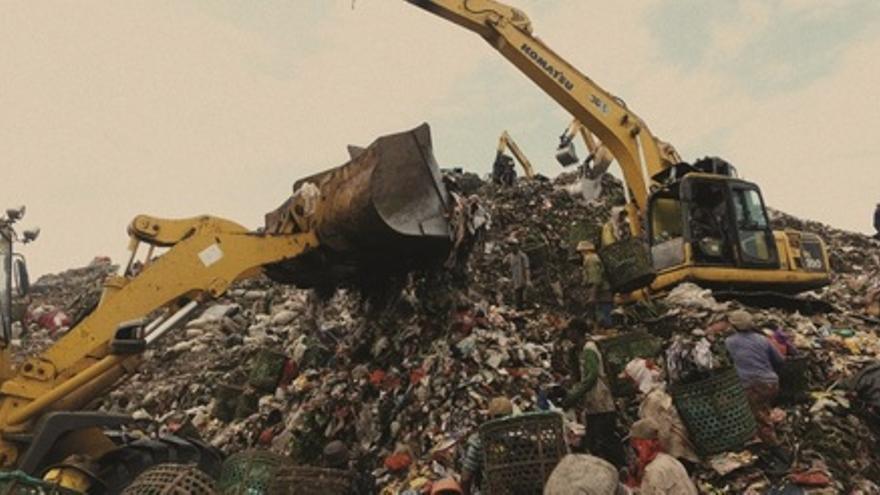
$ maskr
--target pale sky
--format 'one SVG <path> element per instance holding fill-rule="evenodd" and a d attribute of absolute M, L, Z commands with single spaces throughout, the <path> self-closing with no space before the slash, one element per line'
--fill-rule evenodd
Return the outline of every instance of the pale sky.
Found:
<path fill-rule="evenodd" d="M 5 0 L 0 5 L 0 147 L 3 151 L 0 206 L 28 205 L 25 226 L 42 226 L 41 239 L 25 248 L 33 273 L 55 271 L 87 263 L 96 254 L 124 261 L 127 223 L 139 213 L 178 218 L 210 213 L 258 228 L 263 214 L 283 202 L 296 178 L 344 163 L 347 143 L 365 145 L 378 136 L 429 122 L 433 127 L 435 154 L 442 166 L 461 166 L 482 173 L 489 171 L 499 133 L 508 129 L 540 172 L 552 176 L 562 171 L 553 158 L 557 138 L 571 117 L 476 35 L 398 0 L 352 0 L 52 2 Z M 611 2 L 588 0 L 509 0 L 532 17 L 536 35 L 641 116 L 657 136 L 674 144 L 686 160 L 717 154 L 734 163 L 744 177 L 759 183 L 770 206 L 844 228 L 867 232 L 880 189 L 876 131 L 880 128 L 880 3 L 875 0 L 634 0 Z"/>

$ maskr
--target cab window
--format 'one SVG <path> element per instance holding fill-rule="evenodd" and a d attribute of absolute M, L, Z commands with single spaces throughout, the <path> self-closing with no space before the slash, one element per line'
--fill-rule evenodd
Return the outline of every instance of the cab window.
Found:
<path fill-rule="evenodd" d="M 740 253 L 743 261 L 747 263 L 757 263 L 762 264 L 773 263 L 777 261 L 775 248 L 772 235 L 769 229 L 769 225 L 762 199 L 758 191 L 754 189 L 742 189 L 738 188 L 733 191 L 734 209 L 739 240 Z"/>
<path fill-rule="evenodd" d="M 675 238 L 682 237 L 683 233 L 682 214 L 682 208 L 681 203 L 678 199 L 672 198 L 658 198 L 653 202 L 651 220 L 652 244 L 658 244 Z"/>
<path fill-rule="evenodd" d="M 656 270 L 662 270 L 683 264 L 685 260 L 684 239 L 684 227 L 682 219 L 682 202 L 676 197 L 655 197 L 651 200 L 650 211 L 650 228 L 652 261 Z"/>
<path fill-rule="evenodd" d="M 718 180 L 696 180 L 690 183 L 690 199 L 688 213 L 689 240 L 693 246 L 694 258 L 697 263 L 729 265 L 735 264 L 735 254 L 729 205 L 730 197 L 728 188 L 725 182 Z"/>
<path fill-rule="evenodd" d="M 756 190 L 750 189 L 737 189 L 735 192 L 735 211 L 739 228 L 751 230 L 765 230 L 768 226 L 768 222 L 760 195 Z"/>

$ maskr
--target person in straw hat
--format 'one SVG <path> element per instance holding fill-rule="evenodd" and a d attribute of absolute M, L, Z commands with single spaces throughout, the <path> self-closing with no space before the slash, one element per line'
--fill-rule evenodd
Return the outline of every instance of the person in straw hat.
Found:
<path fill-rule="evenodd" d="M 577 246 L 577 250 L 582 256 L 583 278 L 587 293 L 586 310 L 586 320 L 598 323 L 602 326 L 609 326 L 613 304 L 613 294 L 604 271 L 604 267 L 593 243 L 588 241 L 581 241 Z"/>

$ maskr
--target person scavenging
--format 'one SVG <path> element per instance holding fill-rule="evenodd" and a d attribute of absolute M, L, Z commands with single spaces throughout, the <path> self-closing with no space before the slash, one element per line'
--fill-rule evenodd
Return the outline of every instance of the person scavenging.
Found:
<path fill-rule="evenodd" d="M 611 326 L 611 314 L 614 308 L 614 296 L 609 282 L 605 274 L 604 266 L 596 251 L 595 245 L 588 241 L 583 241 L 578 244 L 577 249 L 582 257 L 583 279 L 586 290 L 586 313 L 584 318 L 588 321 L 597 323 L 603 327 Z"/>
<path fill-rule="evenodd" d="M 460 486 L 462 495 L 471 495 L 478 486 L 482 483 L 483 475 L 483 451 L 482 442 L 478 433 L 474 433 L 468 438 L 467 445 L 463 462 Z M 489 403 L 487 414 L 489 420 L 496 420 L 513 414 L 513 403 L 506 397 L 501 396 L 493 398 Z"/>
<path fill-rule="evenodd" d="M 771 406 L 779 394 L 779 378 L 777 372 L 784 362 L 784 358 L 768 338 L 757 330 L 752 315 L 743 310 L 737 310 L 728 315 L 728 322 L 737 331 L 726 339 L 725 344 L 748 397 L 749 402 L 759 426 L 758 434 L 762 441 L 770 445 L 775 445 L 779 442 L 776 437 L 775 429 L 770 417 Z"/>
<path fill-rule="evenodd" d="M 589 325 L 582 319 L 572 319 L 565 332 L 565 339 L 559 344 L 566 349 L 569 377 L 571 384 L 563 404 L 566 409 L 573 409 L 580 412 L 586 427 L 585 446 L 589 453 L 602 458 L 619 467 L 623 467 L 627 461 L 622 445 L 621 437 L 617 429 L 617 411 L 607 379 L 602 356 L 596 342 L 590 333 Z"/>
<path fill-rule="evenodd" d="M 511 241 L 511 252 L 506 256 L 505 261 L 509 266 L 511 281 L 514 292 L 514 300 L 515 306 L 519 311 L 525 308 L 526 289 L 531 283 L 530 262 L 528 256 L 523 250 L 518 240 Z"/>

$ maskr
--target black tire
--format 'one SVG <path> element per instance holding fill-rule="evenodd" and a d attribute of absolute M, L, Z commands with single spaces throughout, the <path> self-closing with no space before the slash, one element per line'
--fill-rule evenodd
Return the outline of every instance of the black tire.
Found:
<path fill-rule="evenodd" d="M 195 465 L 202 471 L 215 478 L 219 475 L 224 456 L 219 450 L 201 441 L 170 435 L 157 438 L 143 438 L 135 440 L 122 440 L 119 448 L 103 456 L 99 461 L 99 470 L 97 474 L 103 485 L 89 492 L 104 495 L 118 494 L 142 473 L 153 466 L 166 463 L 189 464 Z"/>

